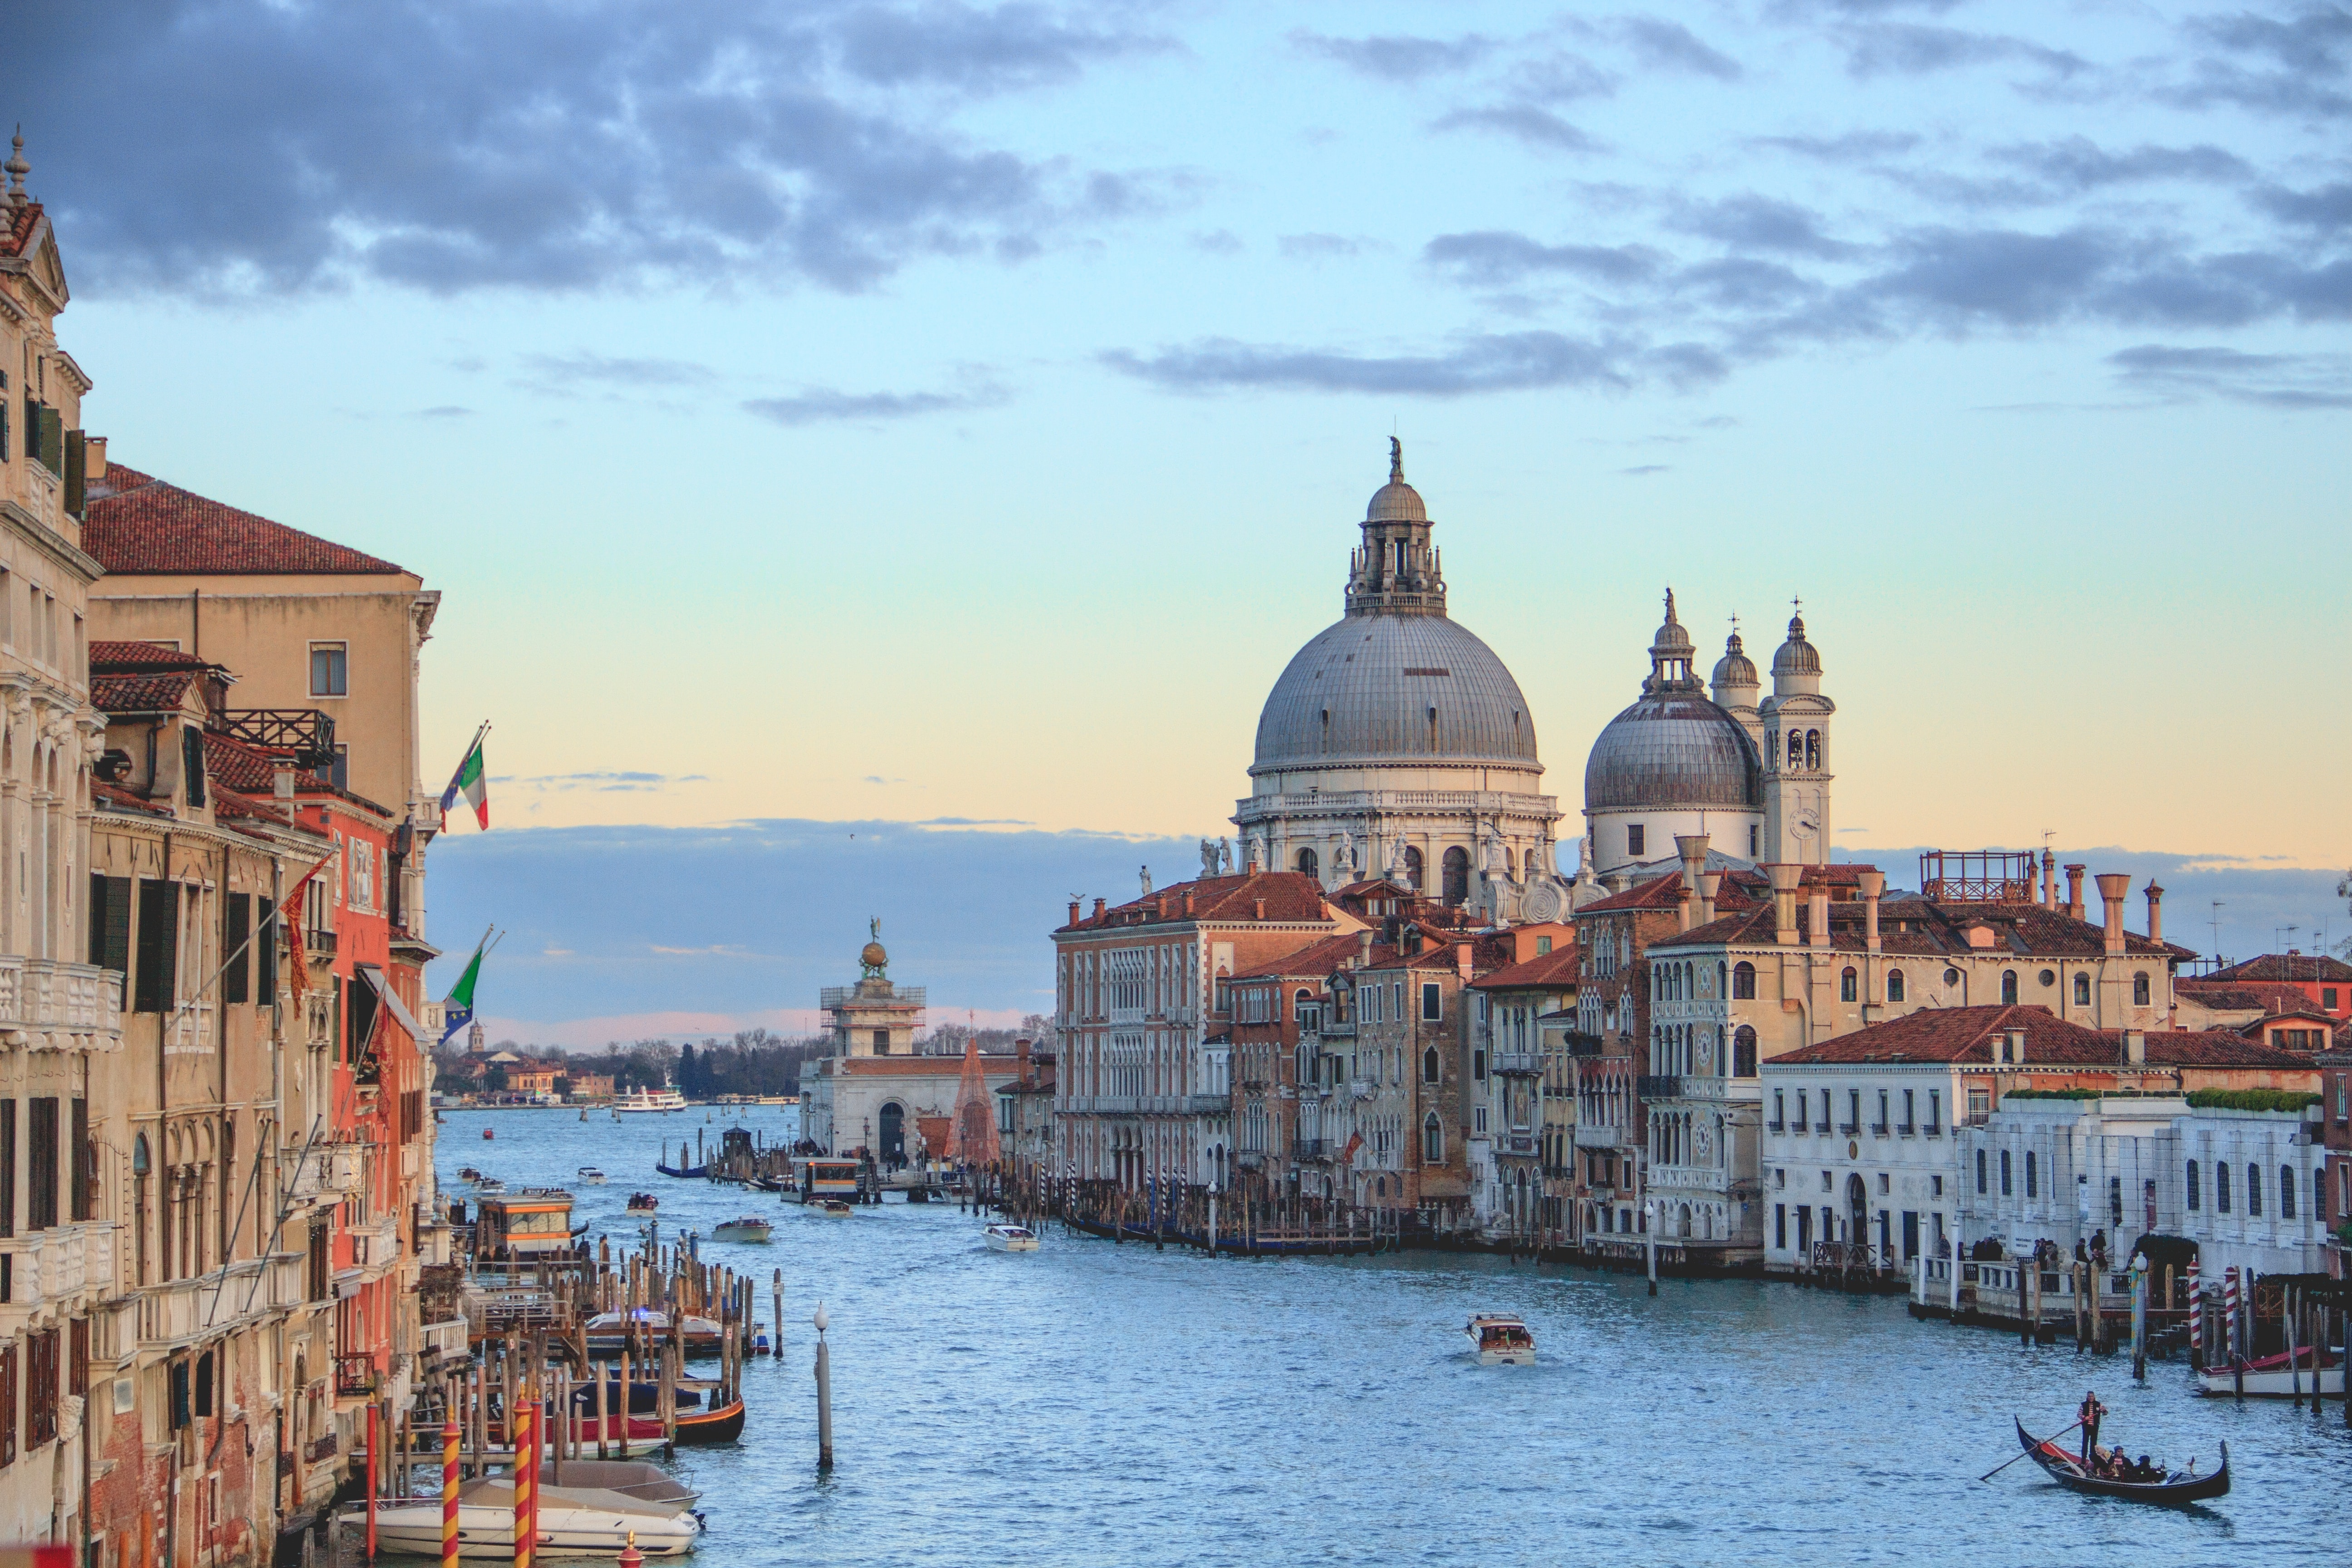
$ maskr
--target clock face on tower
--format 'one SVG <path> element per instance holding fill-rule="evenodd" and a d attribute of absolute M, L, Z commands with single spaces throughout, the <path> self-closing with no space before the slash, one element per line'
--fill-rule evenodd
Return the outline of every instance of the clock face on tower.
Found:
<path fill-rule="evenodd" d="M 1791 824 L 1791 830 L 1801 838 L 1810 838 L 1818 832 L 1818 823 L 1813 814 L 1808 811 L 1801 811 L 1794 818 Z"/>

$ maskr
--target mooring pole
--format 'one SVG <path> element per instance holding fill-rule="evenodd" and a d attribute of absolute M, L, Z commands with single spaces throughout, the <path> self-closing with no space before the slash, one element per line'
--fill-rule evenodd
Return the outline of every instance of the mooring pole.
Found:
<path fill-rule="evenodd" d="M 819 1447 L 818 1466 L 820 1471 L 830 1471 L 834 1463 L 832 1436 L 829 1354 L 825 1333 L 829 1320 L 821 1300 L 813 1316 L 813 1322 L 819 1335 L 815 1354 L 814 1372 L 817 1393 L 818 1435 Z"/>

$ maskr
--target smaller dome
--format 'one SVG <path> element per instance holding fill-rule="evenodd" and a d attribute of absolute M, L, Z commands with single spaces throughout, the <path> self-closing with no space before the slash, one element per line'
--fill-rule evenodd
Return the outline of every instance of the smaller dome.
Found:
<path fill-rule="evenodd" d="M 1772 666 L 1773 676 L 1818 676 L 1822 672 L 1818 650 L 1806 639 L 1805 626 L 1801 615 L 1794 615 L 1790 621 L 1787 639 L 1776 652 Z"/>
<path fill-rule="evenodd" d="M 1424 503 L 1415 489 L 1405 482 L 1402 471 L 1401 439 L 1392 437 L 1391 473 L 1387 483 L 1377 491 L 1369 503 L 1365 521 L 1371 523 L 1402 521 L 1425 523 L 1428 520 Z"/>
<path fill-rule="evenodd" d="M 1665 595 L 1665 618 L 1654 637 L 1651 651 L 1654 659 L 1663 657 L 1678 657 L 1687 661 L 1696 649 L 1687 632 L 1679 623 L 1676 615 L 1673 590 L 1669 586 Z"/>
<path fill-rule="evenodd" d="M 1745 655 L 1741 637 L 1735 631 L 1727 637 L 1725 654 L 1716 666 L 1711 679 L 1716 688 L 1757 688 L 1761 684 L 1757 668 Z"/>
<path fill-rule="evenodd" d="M 877 940 L 865 945 L 860 953 L 861 963 L 867 969 L 879 970 L 887 966 L 887 951 Z"/>

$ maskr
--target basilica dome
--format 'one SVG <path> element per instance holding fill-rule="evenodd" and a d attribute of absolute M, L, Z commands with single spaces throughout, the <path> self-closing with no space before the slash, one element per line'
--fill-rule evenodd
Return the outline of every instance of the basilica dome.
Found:
<path fill-rule="evenodd" d="M 1753 810 L 1760 805 L 1760 760 L 1753 742 L 1738 719 L 1706 697 L 1693 667 L 1694 644 L 1676 618 L 1672 591 L 1668 591 L 1664 618 L 1650 650 L 1652 675 L 1643 682 L 1643 696 L 1607 724 L 1590 752 L 1584 787 L 1586 812 L 1698 809 Z"/>
<path fill-rule="evenodd" d="M 1440 614 L 1357 614 L 1333 624 L 1301 648 L 1277 680 L 1260 714 L 1252 773 L 1305 767 L 1382 763 L 1497 763 L 1538 768 L 1535 732 L 1522 693 L 1502 660 L 1474 634 Z"/>

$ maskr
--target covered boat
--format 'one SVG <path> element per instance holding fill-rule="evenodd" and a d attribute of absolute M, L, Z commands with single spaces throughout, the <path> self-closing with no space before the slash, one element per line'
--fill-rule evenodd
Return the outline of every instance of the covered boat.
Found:
<path fill-rule="evenodd" d="M 583 1185 L 599 1185 L 605 1184 L 608 1179 L 605 1173 L 596 1167 L 583 1166 L 577 1170 L 577 1178 Z"/>
<path fill-rule="evenodd" d="M 1039 1237 L 1026 1226 L 1011 1224 L 997 1224 L 987 1226 L 983 1233 L 986 1244 L 990 1249 L 1003 1252 L 1030 1252 L 1039 1250 Z"/>
<path fill-rule="evenodd" d="M 633 1326 L 637 1339 L 648 1344 L 667 1341 L 670 1326 L 667 1313 L 658 1309 L 640 1307 L 629 1313 L 607 1312 L 590 1318 L 584 1325 L 591 1354 L 616 1354 L 629 1347 Z M 721 1343 L 721 1327 L 718 1321 L 688 1313 L 681 1319 L 680 1331 L 686 1353 L 690 1356 L 716 1355 Z"/>
<path fill-rule="evenodd" d="M 2015 1422 L 2018 1437 L 2025 1451 L 2044 1472 L 2064 1488 L 2078 1492 L 2172 1506 L 2189 1504 L 2225 1495 L 2230 1490 L 2229 1458 L 2226 1441 L 2221 1443 L 2221 1463 L 2215 1470 L 2200 1477 L 2195 1473 L 2193 1458 L 2186 1470 L 2164 1472 L 2160 1477 L 2145 1479 L 2121 1479 L 2092 1473 L 2081 1454 L 2063 1448 L 2054 1439 L 2036 1439 L 2028 1434 L 2020 1420 Z"/>
<path fill-rule="evenodd" d="M 1505 1364 L 1528 1366 L 1535 1365 L 1535 1344 L 1530 1331 L 1519 1317 L 1505 1314 L 1480 1314 L 1468 1321 L 1465 1331 L 1481 1365 Z"/>
<path fill-rule="evenodd" d="M 538 1555 L 619 1557 L 633 1539 L 637 1552 L 646 1557 L 679 1556 L 693 1551 L 702 1525 L 698 1518 L 686 1508 L 595 1488 L 545 1486 L 538 1489 Z M 463 1558 L 512 1561 L 514 1554 L 514 1490 L 509 1479 L 488 1478 L 460 1487 L 458 1514 L 458 1553 Z M 376 1500 L 375 1530 L 382 1546 L 393 1552 L 438 1557 L 442 1550 L 442 1503 L 438 1497 Z M 364 1501 L 344 1505 L 338 1518 L 353 1524 L 364 1518 Z"/>
<path fill-rule="evenodd" d="M 2246 1363 L 2242 1369 L 2235 1364 L 2206 1367 L 2198 1373 L 2200 1392 L 2208 1395 L 2236 1395 L 2242 1387 L 2245 1396 L 2287 1398 L 2312 1394 L 2315 1391 L 2322 1395 L 2343 1396 L 2346 1387 L 2344 1357 L 2332 1352 L 2315 1356 L 2313 1349 L 2305 1346 L 2297 1352 L 2291 1369 L 2287 1353 L 2282 1352 Z"/>
<path fill-rule="evenodd" d="M 657 1211 L 659 1199 L 653 1194 L 643 1192 L 636 1192 L 632 1194 L 626 1202 L 625 1212 L 635 1214 L 650 1214 Z"/>
<path fill-rule="evenodd" d="M 772 1227 L 770 1222 L 757 1215 L 741 1215 L 718 1225 L 713 1231 L 714 1239 L 720 1242 L 765 1243 L 772 1239 Z"/>

